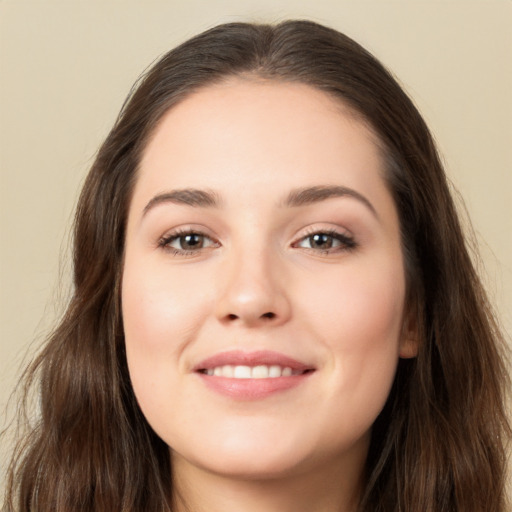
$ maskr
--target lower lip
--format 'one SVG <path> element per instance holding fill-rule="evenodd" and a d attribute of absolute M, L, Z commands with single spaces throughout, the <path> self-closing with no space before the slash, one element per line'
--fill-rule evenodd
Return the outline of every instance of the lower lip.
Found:
<path fill-rule="evenodd" d="M 305 382 L 311 376 L 313 372 L 307 372 L 302 374 L 283 377 L 256 379 L 238 379 L 223 377 L 210 376 L 202 373 L 198 373 L 208 388 L 222 395 L 239 400 L 257 400 L 269 397 L 296 387 Z"/>

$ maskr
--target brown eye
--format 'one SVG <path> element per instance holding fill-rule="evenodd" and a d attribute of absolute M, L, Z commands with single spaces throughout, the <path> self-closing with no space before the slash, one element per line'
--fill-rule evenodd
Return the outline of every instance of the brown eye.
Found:
<path fill-rule="evenodd" d="M 202 235 L 195 233 L 189 233 L 191 234 L 182 235 L 176 239 L 178 245 L 180 249 L 187 250 L 195 250 L 203 248 L 205 244 L 205 239 L 204 235 Z"/>
<path fill-rule="evenodd" d="M 337 232 L 316 232 L 301 239 L 294 245 L 297 247 L 304 248 L 321 252 L 335 252 L 354 248 L 356 244 L 353 238 Z"/>
<path fill-rule="evenodd" d="M 195 232 L 186 232 L 184 233 L 172 234 L 160 240 L 159 245 L 161 247 L 172 252 L 177 255 L 189 255 L 210 247 L 219 246 L 216 242 L 209 237 L 201 233 Z"/>
<path fill-rule="evenodd" d="M 309 244 L 310 248 L 317 249 L 315 248 L 324 249 L 328 249 L 332 248 L 335 242 L 334 238 L 330 235 L 323 233 L 318 233 L 308 237 Z"/>

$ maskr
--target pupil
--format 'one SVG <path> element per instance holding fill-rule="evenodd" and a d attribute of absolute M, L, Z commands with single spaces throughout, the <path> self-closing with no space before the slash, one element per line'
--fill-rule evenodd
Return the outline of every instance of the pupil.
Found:
<path fill-rule="evenodd" d="M 201 248 L 202 246 L 202 236 L 197 234 L 190 234 L 183 236 L 181 241 L 181 245 L 183 249 L 197 248 Z"/>
<path fill-rule="evenodd" d="M 312 245 L 313 247 L 328 248 L 332 247 L 332 238 L 330 235 L 324 234 L 315 234 L 312 238 Z"/>

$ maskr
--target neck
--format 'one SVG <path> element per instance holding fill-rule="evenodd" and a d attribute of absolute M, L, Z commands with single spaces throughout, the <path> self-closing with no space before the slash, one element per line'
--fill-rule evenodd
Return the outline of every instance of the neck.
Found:
<path fill-rule="evenodd" d="M 356 468 L 352 466 L 348 471 L 342 467 L 312 468 L 306 472 L 280 477 L 257 479 L 237 477 L 216 474 L 189 464 L 177 456 L 173 456 L 174 512 L 181 512 L 252 512 L 335 512 L 356 512 L 362 484 L 363 464 Z"/>

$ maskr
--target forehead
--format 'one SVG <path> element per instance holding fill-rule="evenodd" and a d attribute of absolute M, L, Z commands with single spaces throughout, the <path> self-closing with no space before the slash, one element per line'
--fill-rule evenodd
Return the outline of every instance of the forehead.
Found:
<path fill-rule="evenodd" d="M 275 189 L 290 187 L 296 182 L 302 186 L 339 183 L 342 179 L 344 185 L 363 189 L 370 193 L 373 187 L 382 188 L 382 159 L 376 136 L 361 118 L 339 100 L 310 86 L 303 84 L 237 78 L 201 89 L 170 109 L 161 119 L 143 153 L 137 187 L 148 194 L 168 187 L 179 188 L 197 186 L 226 190 L 244 183 L 248 186 L 270 185 Z"/>

